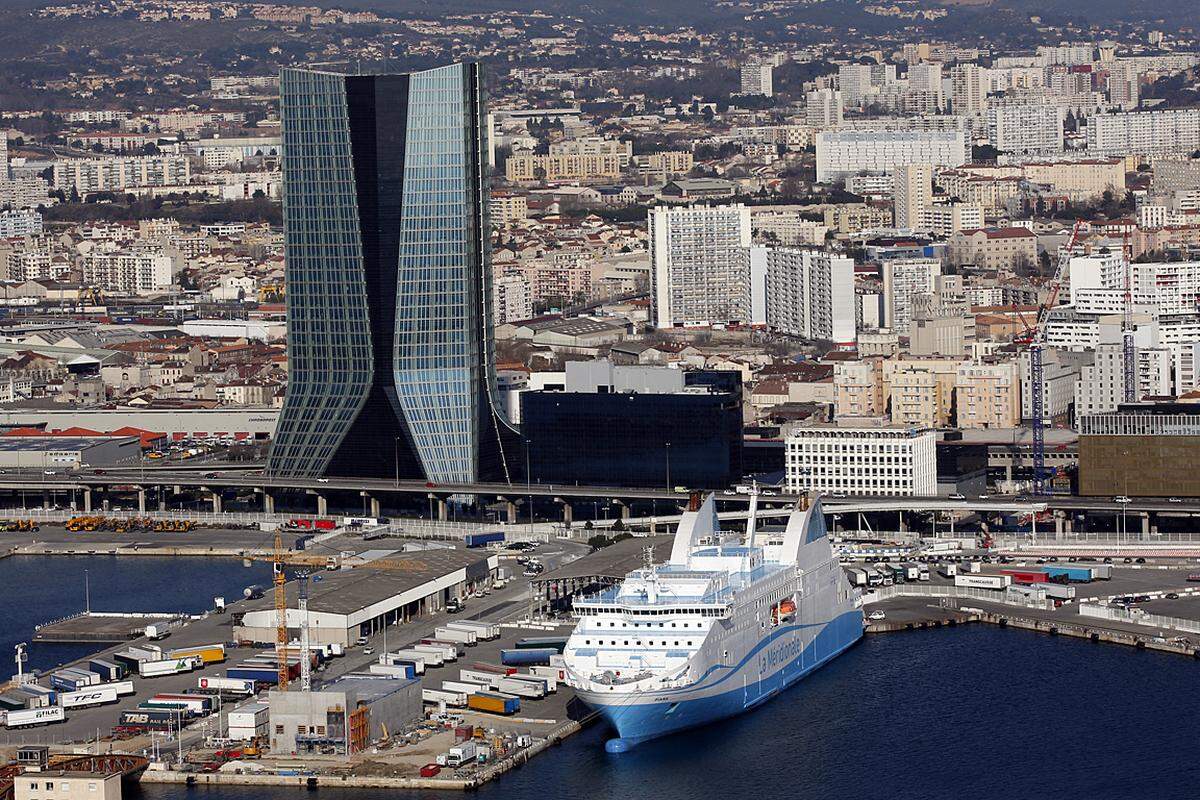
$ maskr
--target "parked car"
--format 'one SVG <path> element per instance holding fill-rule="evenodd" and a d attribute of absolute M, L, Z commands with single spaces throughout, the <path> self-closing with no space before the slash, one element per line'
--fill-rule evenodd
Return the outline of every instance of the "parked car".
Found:
<path fill-rule="evenodd" d="M 1114 497 L 1114 502 L 1122 504 L 1127 504 L 1132 502 L 1128 496 L 1121 495 Z"/>
<path fill-rule="evenodd" d="M 868 620 L 873 621 L 880 621 L 886 619 L 886 615 L 884 611 L 880 610 L 873 610 L 868 616 Z"/>

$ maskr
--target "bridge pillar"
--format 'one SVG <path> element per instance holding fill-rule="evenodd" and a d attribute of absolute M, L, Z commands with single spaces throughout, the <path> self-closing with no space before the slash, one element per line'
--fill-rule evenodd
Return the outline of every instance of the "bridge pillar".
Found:
<path fill-rule="evenodd" d="M 627 504 L 618 502 L 620 510 L 620 515 L 622 520 L 628 520 L 631 516 L 631 512 L 630 508 Z"/>
<path fill-rule="evenodd" d="M 902 510 L 898 512 L 898 530 L 901 534 L 907 532 L 907 528 L 905 522 L 904 513 Z"/>
<path fill-rule="evenodd" d="M 1062 511 L 1055 513 L 1055 539 L 1061 541 L 1064 537 L 1066 525 L 1066 519 Z"/>
<path fill-rule="evenodd" d="M 1151 527 L 1150 516 L 1148 512 L 1143 512 L 1138 515 L 1141 517 L 1141 538 L 1144 540 L 1149 538 L 1151 531 Z"/>
<path fill-rule="evenodd" d="M 317 494 L 317 516 L 328 516 L 328 501 L 326 496 L 322 494 Z"/>
<path fill-rule="evenodd" d="M 573 521 L 573 509 L 569 501 L 560 498 L 556 498 L 556 501 L 562 505 L 562 515 L 563 523 L 568 527 L 570 527 Z"/>
<path fill-rule="evenodd" d="M 272 494 L 264 489 L 262 490 L 263 506 L 263 513 L 268 514 L 275 514 L 275 499 Z"/>
<path fill-rule="evenodd" d="M 92 490 L 89 488 L 83 488 L 83 509 L 85 513 L 90 513 L 92 510 Z"/>
<path fill-rule="evenodd" d="M 219 491 L 216 491 L 209 489 L 211 500 L 213 513 L 222 513 L 222 499 Z"/>
<path fill-rule="evenodd" d="M 165 512 L 167 509 L 167 496 L 166 487 L 160 485 L 157 487 L 158 495 L 158 508 L 160 512 Z"/>
<path fill-rule="evenodd" d="M 139 513 L 143 514 L 146 513 L 147 495 L 145 487 L 138 486 L 138 507 Z"/>
<path fill-rule="evenodd" d="M 518 521 L 518 508 L 516 503 L 508 500 L 505 505 L 507 524 L 516 524 Z M 441 519 L 441 508 L 444 507 L 444 501 L 439 501 L 439 516 Z"/>
<path fill-rule="evenodd" d="M 449 511 L 447 501 L 443 498 L 437 498 L 437 517 L 439 521 L 446 522 L 449 518 Z M 516 522 L 515 509 L 515 504 L 510 503 L 509 516 L 509 522 Z"/>
<path fill-rule="evenodd" d="M 43 490 L 42 494 L 43 496 L 43 509 L 48 509 L 52 506 L 51 499 L 51 492 L 48 490 Z"/>

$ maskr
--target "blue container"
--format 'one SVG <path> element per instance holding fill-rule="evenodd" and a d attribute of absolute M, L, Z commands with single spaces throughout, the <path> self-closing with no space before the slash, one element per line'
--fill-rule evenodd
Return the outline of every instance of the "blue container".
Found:
<path fill-rule="evenodd" d="M 501 649 L 501 663 L 506 666 L 548 665 L 553 656 L 559 655 L 559 651 L 554 648 L 540 648 L 536 649 Z"/>
<path fill-rule="evenodd" d="M 274 668 L 258 666 L 243 665 L 226 669 L 226 677 L 233 679 L 250 680 L 263 683 L 274 684 L 278 683 L 278 671 Z"/>
<path fill-rule="evenodd" d="M 104 682 L 110 682 L 119 681 L 123 679 L 127 673 L 124 665 L 101 659 L 93 659 L 88 662 L 88 669 L 100 675 Z"/>
<path fill-rule="evenodd" d="M 1093 571 L 1088 567 L 1056 566 L 1046 566 L 1039 569 L 1050 577 L 1066 577 L 1068 581 L 1075 582 L 1090 582 L 1093 578 Z"/>
<path fill-rule="evenodd" d="M 501 530 L 496 532 L 478 533 L 467 533 L 464 540 L 466 547 L 470 548 L 475 547 L 480 547 L 490 543 L 504 541 L 506 535 Z"/>

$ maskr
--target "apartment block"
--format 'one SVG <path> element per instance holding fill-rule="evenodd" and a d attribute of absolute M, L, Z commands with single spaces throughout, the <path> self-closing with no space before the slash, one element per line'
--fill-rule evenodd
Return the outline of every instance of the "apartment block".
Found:
<path fill-rule="evenodd" d="M 654 207 L 648 212 L 653 317 L 659 329 L 680 325 L 698 325 L 749 321 L 752 315 L 749 264 L 743 251 L 751 245 L 750 210 L 741 203 L 725 206 Z"/>
<path fill-rule="evenodd" d="M 1021 420 L 1019 367 L 1016 361 L 996 364 L 964 364 L 957 370 L 955 386 L 955 425 L 964 429 L 991 428 L 1012 428 L 1018 426 Z"/>
<path fill-rule="evenodd" d="M 882 263 L 884 295 L 884 326 L 903 334 L 908 332 L 912 316 L 915 297 L 931 293 L 934 289 L 935 282 L 941 271 L 941 262 L 934 258 L 914 258 L 910 259 L 888 259 Z"/>
<path fill-rule="evenodd" d="M 1136 154 L 1145 156 L 1158 155 L 1189 154 L 1200 148 L 1200 107 L 1152 111 L 1099 114 L 1089 117 L 1087 128 L 1087 150 L 1092 154 L 1121 156 Z"/>
<path fill-rule="evenodd" d="M 969 264 L 981 268 L 1013 272 L 1033 267 L 1037 262 L 1037 235 L 1025 228 L 997 228 L 989 229 L 963 230 L 950 236 L 947 254 L 952 264 L 959 265 Z"/>
<path fill-rule="evenodd" d="M 513 153 L 505 162 L 506 179 L 515 182 L 548 181 L 588 181 L 613 180 L 621 176 L 623 156 L 615 153 L 590 153 L 559 155 L 537 155 L 529 153 Z"/>
<path fill-rule="evenodd" d="M 143 157 L 120 157 L 97 159 L 61 159 L 53 163 L 52 186 L 69 192 L 73 189 L 81 194 L 102 191 L 117 191 L 140 187 L 185 185 L 191 180 L 190 161 L 184 156 L 147 156 Z"/>
<path fill-rule="evenodd" d="M 856 495 L 909 496 L 936 496 L 936 432 L 908 426 L 842 427 L 825 425 L 792 429 L 786 441 L 786 487 L 788 492 L 842 493 Z"/>
<path fill-rule="evenodd" d="M 802 338 L 828 340 L 840 345 L 853 345 L 855 337 L 854 259 L 819 250 L 767 247 L 751 247 L 747 252 L 754 295 L 752 306 L 764 308 L 765 324 L 772 329 Z"/>
<path fill-rule="evenodd" d="M 887 409 L 884 389 L 882 360 L 877 358 L 868 358 L 858 361 L 843 361 L 835 363 L 834 372 L 835 419 L 883 417 L 887 413 Z"/>
<path fill-rule="evenodd" d="M 837 179 L 862 172 L 871 172 L 891 174 L 902 164 L 930 164 L 940 166 L 959 166 L 969 159 L 969 147 L 964 130 L 913 130 L 881 129 L 877 130 L 853 130 L 825 131 L 817 134 L 817 182 L 830 183 Z"/>

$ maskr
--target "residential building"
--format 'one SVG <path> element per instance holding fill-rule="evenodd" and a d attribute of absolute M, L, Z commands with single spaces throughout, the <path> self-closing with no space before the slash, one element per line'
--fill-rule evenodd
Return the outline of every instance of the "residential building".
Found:
<path fill-rule="evenodd" d="M 462 63 L 409 74 L 355 76 L 286 68 L 281 79 L 289 381 L 266 471 L 277 476 L 397 476 L 449 483 L 512 478 L 517 434 L 497 409 L 492 324 L 491 269 L 486 245 L 483 87 L 478 64 Z M 393 138 L 403 132 L 405 147 L 395 147 Z"/>
<path fill-rule="evenodd" d="M 1121 343 L 1102 343 L 1095 348 L 1093 363 L 1081 367 L 1080 377 L 1075 385 L 1075 412 L 1079 417 L 1116 411 L 1119 405 L 1125 401 L 1124 351 Z M 1133 400 L 1138 401 L 1150 397 L 1166 397 L 1172 395 L 1171 373 L 1173 362 L 1170 349 L 1165 347 L 1137 347 L 1135 351 L 1135 378 L 1137 384 L 1133 391 Z"/>
<path fill-rule="evenodd" d="M 168 290 L 174 283 L 174 272 L 172 259 L 160 251 L 155 252 L 129 251 L 125 252 L 94 252 L 84 256 L 81 261 L 84 282 L 89 285 L 115 294 L 145 295 Z"/>
<path fill-rule="evenodd" d="M 914 230 L 921 224 L 922 212 L 933 205 L 933 165 L 924 163 L 903 164 L 895 168 L 893 183 L 895 228 Z"/>
<path fill-rule="evenodd" d="M 527 281 L 519 275 L 509 275 L 496 278 L 493 283 L 493 300 L 494 304 L 493 323 L 497 325 L 529 319 L 534 316 L 532 298 Z"/>
<path fill-rule="evenodd" d="M 1021 421 L 1019 366 L 1015 361 L 992 364 L 964 364 L 958 368 L 955 386 L 955 426 L 962 429 L 981 428 L 996 428 L 1005 429 L 1018 427 Z"/>
<path fill-rule="evenodd" d="M 952 202 L 926 206 L 919 211 L 914 228 L 919 231 L 932 234 L 939 237 L 946 238 L 957 232 L 982 228 L 985 220 L 983 210 L 980 206 L 964 202 Z"/>
<path fill-rule="evenodd" d="M 42 235 L 43 230 L 43 218 L 39 212 L 28 209 L 8 210 L 0 211 L 0 239 Z M 0 207 L 4 206 L 0 202 Z"/>
<path fill-rule="evenodd" d="M 834 364 L 834 410 L 836 419 L 881 417 L 887 414 L 887 410 L 883 379 L 883 371 L 882 360 L 878 358 L 866 358 L 859 361 L 839 361 Z"/>
<path fill-rule="evenodd" d="M 954 67 L 951 72 L 952 95 L 951 106 L 953 113 L 973 117 L 980 116 L 986 107 L 989 84 L 988 70 L 976 64 L 964 63 Z"/>
<path fill-rule="evenodd" d="M 752 61 L 742 65 L 740 72 L 740 93 L 746 95 L 756 95 L 768 97 L 773 97 L 773 66 L 770 62 Z"/>
<path fill-rule="evenodd" d="M 775 247 L 752 247 L 747 250 L 755 296 L 752 305 L 765 308 L 765 324 L 771 329 L 802 338 L 828 340 L 840 345 L 851 346 L 855 341 L 855 318 L 854 261 L 850 258 L 821 250 Z M 754 276 L 761 276 L 757 283 Z"/>
<path fill-rule="evenodd" d="M 1200 108 L 1181 108 L 1139 112 L 1125 112 L 1110 114 L 1097 114 L 1088 118 L 1087 131 L 1087 150 L 1092 154 L 1122 156 L 1134 154 L 1143 156 L 1189 154 L 1200 149 Z"/>
<path fill-rule="evenodd" d="M 724 206 L 654 207 L 648 211 L 649 247 L 652 276 L 652 317 L 659 328 L 749 321 L 752 316 L 749 265 L 743 251 L 751 245 L 750 209 L 741 204 Z"/>
<path fill-rule="evenodd" d="M 1136 62 L 1118 61 L 1110 65 L 1108 79 L 1108 92 L 1110 102 L 1116 107 L 1125 111 L 1136 109 L 1140 102 L 1140 81 L 1141 75 Z"/>
<path fill-rule="evenodd" d="M 811 492 L 815 493 L 884 496 L 937 496 L 936 432 L 908 426 L 848 427 L 821 425 L 793 428 L 786 441 L 785 486 L 789 493 Z"/>
<path fill-rule="evenodd" d="M 489 221 L 494 226 L 502 227 L 525 220 L 528 215 L 528 203 L 525 195 L 508 192 L 492 192 L 490 196 L 489 209 Z"/>
<path fill-rule="evenodd" d="M 831 184 L 834 180 L 865 171 L 892 174 L 898 166 L 917 163 L 944 166 L 956 166 L 966 163 L 969 157 L 969 147 L 964 130 L 917 130 L 878 129 L 874 130 L 853 130 L 823 131 L 817 135 L 817 182 Z"/>
<path fill-rule="evenodd" d="M 588 153 L 557 155 L 552 154 L 540 155 L 529 153 L 514 153 L 505 160 L 506 179 L 515 182 L 548 181 L 607 181 L 617 179 L 621 174 L 623 156 L 615 153 Z"/>
<path fill-rule="evenodd" d="M 806 110 L 805 121 L 809 127 L 818 130 L 822 130 L 839 127 L 843 121 L 843 107 L 841 90 L 825 87 L 808 92 L 806 99 Z"/>
<path fill-rule="evenodd" d="M 945 107 L 942 67 L 941 63 L 923 63 L 910 65 L 908 72 L 908 93 L 928 95 L 931 99 L 932 110 L 939 111 Z"/>
<path fill-rule="evenodd" d="M 191 176 L 190 163 L 186 156 L 144 156 L 140 157 L 116 157 L 96 159 L 61 159 L 53 162 L 52 187 L 69 192 L 73 190 L 81 194 L 103 191 L 121 191 L 134 188 L 158 186 L 182 186 L 188 184 Z"/>
<path fill-rule="evenodd" d="M 1037 236 L 1027 228 L 1012 227 L 969 230 L 964 230 L 950 236 L 947 254 L 950 263 L 957 265 L 972 265 L 979 268 L 1012 272 L 1031 269 L 1037 264 Z"/>
<path fill-rule="evenodd" d="M 931 293 L 934 289 L 936 280 L 941 271 L 941 262 L 935 258 L 886 259 L 882 265 L 884 297 L 884 326 L 903 334 L 909 331 L 916 297 Z"/>
<path fill-rule="evenodd" d="M 1074 352 L 1056 349 L 1043 349 L 1042 407 L 1044 423 L 1064 422 L 1073 416 L 1075 397 L 1075 384 L 1079 379 L 1082 368 L 1093 361 L 1092 352 Z M 1020 353 L 1021 420 L 1028 421 L 1033 419 L 1032 367 L 1028 349 L 1023 349 Z"/>
<path fill-rule="evenodd" d="M 1053 153 L 1062 152 L 1064 139 L 1064 125 L 1067 109 L 1057 104 L 1047 103 L 1032 104 L 1013 102 L 1000 102 L 989 105 L 984 114 L 988 142 L 1002 153 L 1026 154 Z"/>

